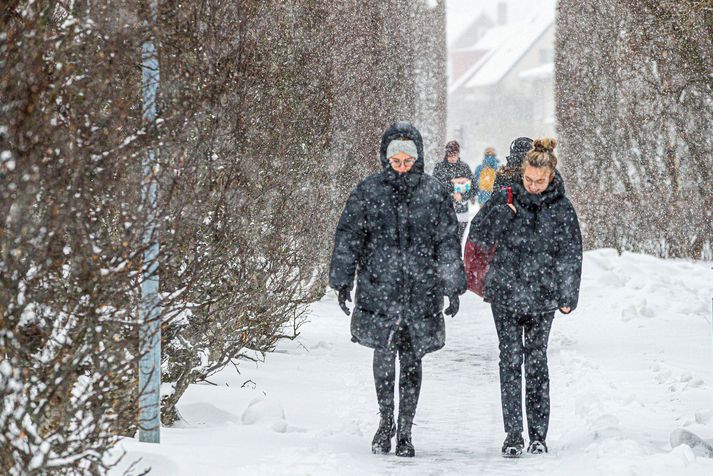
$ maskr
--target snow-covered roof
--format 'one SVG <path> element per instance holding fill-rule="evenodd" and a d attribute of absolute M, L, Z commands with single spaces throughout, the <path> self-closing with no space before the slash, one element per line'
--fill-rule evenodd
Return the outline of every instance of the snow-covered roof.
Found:
<path fill-rule="evenodd" d="M 513 27 L 509 25 L 502 25 L 500 26 L 496 26 L 488 30 L 485 34 L 473 47 L 473 49 L 492 50 L 501 46 L 512 32 Z"/>
<path fill-rule="evenodd" d="M 531 17 L 528 21 L 516 24 L 496 27 L 490 30 L 473 48 L 488 51 L 488 53 L 479 60 L 455 82 L 449 87 L 449 95 L 462 87 L 469 88 L 474 88 L 496 84 L 504 78 L 507 74 L 554 22 L 554 10 L 546 9 Z"/>
<path fill-rule="evenodd" d="M 479 69 L 488 62 L 489 57 L 496 53 L 497 49 L 507 40 L 508 35 L 512 34 L 513 26 L 497 26 L 488 30 L 486 34 L 474 45 L 467 51 L 481 51 L 485 54 L 476 62 L 450 86 L 449 93 L 458 89 Z M 464 48 L 458 51 L 465 51 Z"/>
<path fill-rule="evenodd" d="M 513 25 L 511 33 L 507 38 L 497 49 L 496 54 L 491 55 L 489 61 L 482 66 L 470 79 L 465 85 L 466 89 L 492 85 L 502 80 L 511 69 L 528 51 L 547 29 L 551 27 L 554 20 L 554 11 L 545 10 L 534 16 L 529 22 L 518 25 Z"/>
<path fill-rule="evenodd" d="M 535 80 L 549 78 L 553 76 L 554 70 L 554 63 L 550 62 L 551 63 L 546 63 L 536 67 L 523 71 L 518 74 L 518 77 L 527 80 Z"/>
<path fill-rule="evenodd" d="M 495 54 L 496 50 L 489 51 L 483 56 L 476 61 L 470 69 L 463 74 L 459 76 L 457 80 L 452 83 L 448 91 L 448 95 L 456 91 L 462 87 L 476 71 L 483 67 L 483 65 L 487 63 L 492 55 Z"/>

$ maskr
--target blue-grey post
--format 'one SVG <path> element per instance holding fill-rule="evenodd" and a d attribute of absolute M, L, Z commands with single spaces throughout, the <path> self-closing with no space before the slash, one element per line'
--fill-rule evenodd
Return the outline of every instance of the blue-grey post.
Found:
<path fill-rule="evenodd" d="M 144 173 L 142 187 L 142 201 L 147 207 L 147 221 L 143 239 L 145 249 L 142 268 L 140 315 L 141 324 L 140 331 L 139 392 L 139 439 L 143 442 L 160 443 L 160 393 L 161 343 L 159 285 L 158 263 L 159 245 L 156 230 L 158 185 L 157 181 L 158 165 L 156 159 L 158 151 L 150 148 L 144 161 Z M 159 67 L 157 51 L 151 38 L 142 46 L 142 106 L 144 122 L 147 129 L 154 128 L 156 120 L 156 102 L 159 83 Z M 157 0 L 151 0 L 151 10 L 152 22 L 155 26 L 157 10 Z"/>

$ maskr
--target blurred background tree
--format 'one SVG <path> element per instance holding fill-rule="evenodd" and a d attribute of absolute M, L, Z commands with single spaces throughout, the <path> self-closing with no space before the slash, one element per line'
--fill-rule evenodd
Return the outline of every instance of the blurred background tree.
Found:
<path fill-rule="evenodd" d="M 583 3 L 559 2 L 556 47 L 556 100 L 561 153 L 568 188 L 582 220 L 586 248 L 612 247 L 616 249 L 650 253 L 662 257 L 711 259 L 711 237 L 713 233 L 713 133 L 713 5 L 710 1 L 630 0 L 619 2 L 597 1 Z"/>
<path fill-rule="evenodd" d="M 425 132 L 429 157 L 443 146 L 445 122 L 445 12 L 443 2 L 357 2 L 225 0 L 161 1 L 155 29 L 148 28 L 148 1 L 109 0 L 100 3 L 75 0 L 36 2 L 18 0 L 6 3 L 0 11 L 0 252 L 0 428 L 0 470 L 3 474 L 100 473 L 113 463 L 102 458 L 120 435 L 133 436 L 137 429 L 138 302 L 147 207 L 141 196 L 142 162 L 148 148 L 159 148 L 159 220 L 162 335 L 163 424 L 179 419 L 176 404 L 187 387 L 242 359 L 260 360 L 280 339 L 296 337 L 308 305 L 324 295 L 333 229 L 349 190 L 363 177 L 380 169 L 377 153 L 381 132 L 394 120 L 412 120 Z M 146 129 L 141 119 L 141 44 L 152 35 L 157 43 L 161 73 L 157 128 Z"/>

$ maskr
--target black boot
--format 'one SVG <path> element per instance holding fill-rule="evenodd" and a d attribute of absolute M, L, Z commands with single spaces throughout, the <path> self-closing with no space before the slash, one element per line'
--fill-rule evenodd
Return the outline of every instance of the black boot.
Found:
<path fill-rule="evenodd" d="M 412 425 L 410 421 L 402 421 L 400 418 L 399 424 L 395 454 L 402 457 L 415 457 L 415 450 L 411 440 L 411 427 Z"/>
<path fill-rule="evenodd" d="M 388 454 L 391 449 L 391 440 L 394 436 L 396 432 L 396 426 L 394 421 L 393 414 L 386 413 L 381 415 L 379 426 L 372 440 L 372 452 L 375 454 Z"/>
<path fill-rule="evenodd" d="M 547 446 L 545 442 L 540 440 L 532 440 L 528 448 L 527 452 L 531 454 L 543 454 L 548 452 Z"/>
<path fill-rule="evenodd" d="M 512 432 L 508 433 L 502 447 L 502 456 L 508 458 L 514 458 L 519 457 L 522 453 L 524 446 L 524 440 L 520 432 Z"/>

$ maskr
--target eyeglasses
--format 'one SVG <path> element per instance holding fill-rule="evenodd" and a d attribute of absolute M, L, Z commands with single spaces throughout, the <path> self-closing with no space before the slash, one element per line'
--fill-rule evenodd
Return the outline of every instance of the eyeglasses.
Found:
<path fill-rule="evenodd" d="M 540 187 L 545 185 L 549 183 L 549 179 L 545 178 L 537 180 L 533 180 L 533 179 L 527 176 L 524 176 L 524 179 L 527 185 Z"/>
<path fill-rule="evenodd" d="M 389 160 L 392 166 L 396 167 L 409 166 L 413 165 L 415 163 L 416 159 L 412 158 L 404 159 L 397 159 L 391 158 Z"/>

